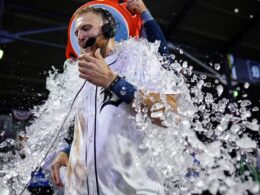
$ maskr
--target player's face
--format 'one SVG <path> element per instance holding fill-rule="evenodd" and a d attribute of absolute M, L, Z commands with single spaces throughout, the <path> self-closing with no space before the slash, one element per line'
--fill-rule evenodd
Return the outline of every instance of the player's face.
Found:
<path fill-rule="evenodd" d="M 83 45 L 85 40 L 89 39 L 91 37 L 95 37 L 101 33 L 101 26 L 103 25 L 103 21 L 101 16 L 97 14 L 89 12 L 78 17 L 75 22 L 76 26 L 75 35 L 77 36 L 79 47 L 80 45 L 81 50 L 84 50 Z M 92 50 L 94 49 L 93 45 L 92 47 L 86 49 L 88 50 Z M 100 38 L 99 37 L 101 36 L 97 37 L 97 43 Z"/>

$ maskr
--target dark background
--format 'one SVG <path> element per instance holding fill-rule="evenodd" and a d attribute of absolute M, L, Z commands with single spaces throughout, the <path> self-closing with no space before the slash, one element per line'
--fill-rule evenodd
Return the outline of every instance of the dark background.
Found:
<path fill-rule="evenodd" d="M 250 86 L 248 90 L 243 89 L 244 82 L 247 81 L 248 74 L 247 69 L 240 74 L 244 74 L 244 78 L 235 80 L 231 76 L 231 69 L 226 60 L 227 53 L 232 53 L 235 59 L 241 59 L 245 63 L 235 64 L 238 68 L 245 67 L 248 60 L 253 61 L 259 66 L 260 62 L 260 0 L 152 0 L 146 0 L 145 3 L 161 27 L 168 41 L 174 44 L 172 52 L 177 53 L 176 47 L 182 49 L 196 58 L 192 60 L 186 55 L 182 55 L 184 59 L 188 60 L 198 74 L 207 73 L 211 78 L 218 75 L 209 71 L 201 67 L 201 63 L 209 67 L 214 67 L 214 63 L 220 63 L 221 67 L 217 72 L 221 75 L 225 75 L 227 79 L 227 85 L 224 86 L 229 96 L 233 98 L 241 98 L 242 93 L 247 93 L 249 98 L 255 105 L 259 105 L 259 80 L 254 81 Z M 0 0 L 0 49 L 4 50 L 4 55 L 0 62 L 0 114 L 8 114 L 13 109 L 27 110 L 31 108 L 35 105 L 41 104 L 48 96 L 48 92 L 45 88 L 46 77 L 52 66 L 62 71 L 63 63 L 65 59 L 65 51 L 67 40 L 67 27 L 71 16 L 77 8 L 88 1 L 83 0 Z M 233 97 L 232 92 L 238 90 L 238 97 Z"/>

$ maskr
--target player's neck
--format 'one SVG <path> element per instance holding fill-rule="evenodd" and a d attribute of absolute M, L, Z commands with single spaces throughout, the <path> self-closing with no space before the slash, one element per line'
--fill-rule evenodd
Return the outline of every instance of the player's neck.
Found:
<path fill-rule="evenodd" d="M 102 54 L 103 52 L 103 57 L 106 57 L 112 54 L 115 48 L 115 43 L 114 39 L 110 39 L 104 47 L 103 51 Z"/>

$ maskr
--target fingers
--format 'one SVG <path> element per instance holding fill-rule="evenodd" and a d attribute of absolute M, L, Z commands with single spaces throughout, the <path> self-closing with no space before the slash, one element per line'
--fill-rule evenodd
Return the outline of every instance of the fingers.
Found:
<path fill-rule="evenodd" d="M 131 12 L 135 12 L 135 10 L 136 6 L 137 6 L 135 1 L 130 1 L 132 2 L 129 1 L 128 5 L 127 3 L 127 7 Z"/>
<path fill-rule="evenodd" d="M 86 80 L 90 82 L 92 82 L 93 78 L 95 78 L 95 76 L 94 72 L 86 71 L 80 71 L 79 77 Z"/>
<path fill-rule="evenodd" d="M 98 59 L 103 60 L 103 58 L 101 54 L 100 48 L 98 48 L 95 52 L 95 57 Z"/>
<path fill-rule="evenodd" d="M 93 70 L 96 66 L 96 64 L 92 62 L 80 61 L 79 60 L 78 65 L 79 69 L 85 69 L 86 71 L 89 70 Z"/>
<path fill-rule="evenodd" d="M 131 12 L 138 14 L 140 14 L 144 12 L 146 9 L 147 11 L 147 8 L 142 0 L 130 0 L 126 3 L 128 3 L 127 6 L 127 7 L 130 11 Z"/>
<path fill-rule="evenodd" d="M 104 74 L 105 71 L 106 73 L 107 65 L 101 54 L 100 49 L 97 49 L 94 54 L 94 57 L 87 54 L 81 55 L 78 58 L 78 69 L 80 73 L 79 77 L 87 80 L 91 82 L 94 78 L 99 76 L 97 75 Z"/>
<path fill-rule="evenodd" d="M 92 56 L 93 55 L 86 53 L 88 54 L 85 54 L 79 55 L 77 59 L 80 61 L 92 62 L 97 63 L 97 58 Z"/>
<path fill-rule="evenodd" d="M 135 1 L 128 1 L 128 6 L 130 7 L 132 7 L 137 4 L 136 3 Z"/>
<path fill-rule="evenodd" d="M 53 163 L 52 162 L 51 170 L 51 174 L 53 181 L 56 186 L 61 187 L 63 186 L 63 184 L 60 177 L 60 170 L 61 166 L 66 166 L 68 162 L 69 158 L 67 154 L 63 152 L 61 152 L 55 159 Z"/>
<path fill-rule="evenodd" d="M 78 68 L 80 75 L 79 73 L 79 77 L 85 79 L 89 81 L 92 80 L 90 79 L 96 76 L 95 72 L 96 73 L 97 72 L 96 67 L 97 69 L 97 65 L 91 62 L 80 61 L 78 64 Z"/>
<path fill-rule="evenodd" d="M 137 1 L 135 0 L 128 0 L 127 4 L 129 5 L 133 5 L 137 4 Z"/>
<path fill-rule="evenodd" d="M 89 54 L 84 54 L 79 56 L 78 59 L 79 63 L 78 64 L 79 67 L 85 67 L 89 69 L 89 68 L 93 68 L 93 65 L 97 65 L 101 64 L 104 59 L 101 54 L 100 49 L 97 49 L 94 54 L 94 56 L 93 56 Z"/>
<path fill-rule="evenodd" d="M 78 56 L 78 60 L 85 60 L 83 61 L 98 63 L 98 60 L 102 60 L 104 59 L 102 55 L 101 56 L 101 51 L 99 47 L 95 52 L 93 57 L 91 53 L 86 53 Z"/>
<path fill-rule="evenodd" d="M 52 172 L 51 170 L 51 174 L 54 184 L 58 187 L 63 187 L 63 184 L 60 177 L 60 173 L 58 172 L 60 172 L 61 164 L 59 163 L 55 163 L 51 166 Z"/>

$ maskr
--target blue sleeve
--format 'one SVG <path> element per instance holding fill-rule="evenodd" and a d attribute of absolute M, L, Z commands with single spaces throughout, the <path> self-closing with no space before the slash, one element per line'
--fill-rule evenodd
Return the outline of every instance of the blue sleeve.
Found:
<path fill-rule="evenodd" d="M 144 11 L 141 16 L 144 22 L 143 27 L 143 29 L 146 35 L 147 40 L 150 42 L 154 42 L 157 40 L 161 42 L 159 49 L 159 53 L 162 55 L 169 55 L 170 53 L 169 49 L 167 45 L 167 42 L 164 35 L 161 30 L 160 27 L 154 19 L 148 10 Z"/>
<path fill-rule="evenodd" d="M 145 22 L 143 26 L 145 33 L 146 33 L 147 39 L 150 42 L 155 42 L 157 40 L 161 42 L 159 49 L 159 53 L 162 55 L 169 55 L 170 53 L 169 49 L 167 45 L 167 42 L 159 26 L 154 19 L 149 21 Z"/>
<path fill-rule="evenodd" d="M 141 14 L 141 17 L 144 23 L 151 20 L 154 20 L 153 15 L 152 17 L 151 13 L 147 10 L 145 11 Z"/>
<path fill-rule="evenodd" d="M 61 150 L 63 152 L 67 154 L 68 154 L 68 157 L 70 155 L 71 145 L 69 145 L 67 146 Z"/>

